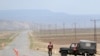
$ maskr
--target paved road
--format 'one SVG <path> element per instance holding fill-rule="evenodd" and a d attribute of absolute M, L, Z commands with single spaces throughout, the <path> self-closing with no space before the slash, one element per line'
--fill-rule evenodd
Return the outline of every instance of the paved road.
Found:
<path fill-rule="evenodd" d="M 48 56 L 47 53 L 37 51 L 33 51 L 29 49 L 30 43 L 30 41 L 29 41 L 27 32 L 23 32 L 18 36 L 16 37 L 10 45 L 6 47 L 2 50 L 0 50 L 0 56 L 15 56 L 14 50 L 12 49 L 16 48 L 19 52 L 19 56 Z"/>

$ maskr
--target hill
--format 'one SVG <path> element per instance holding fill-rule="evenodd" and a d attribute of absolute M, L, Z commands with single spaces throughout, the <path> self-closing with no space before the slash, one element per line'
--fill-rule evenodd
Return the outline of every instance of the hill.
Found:
<path fill-rule="evenodd" d="M 25 22 L 17 21 L 15 21 L 11 20 L 13 21 L 9 20 L 0 20 L 0 30 L 22 30 L 29 29 L 30 28 L 30 24 Z"/>
<path fill-rule="evenodd" d="M 0 19 L 10 20 L 19 21 L 30 22 L 34 24 L 35 23 L 46 25 L 50 24 L 54 24 L 52 25 L 56 24 L 60 25 L 61 28 L 63 22 L 65 22 L 67 25 L 67 27 L 73 27 L 72 24 L 76 22 L 79 26 L 80 27 L 90 27 L 90 29 L 92 25 L 90 24 L 94 23 L 89 20 L 94 19 L 99 19 L 100 17 L 99 15 L 71 15 L 66 13 L 60 12 L 55 12 L 47 10 L 0 10 Z M 96 26 L 99 26 L 100 27 L 99 25 L 100 23 Z"/>

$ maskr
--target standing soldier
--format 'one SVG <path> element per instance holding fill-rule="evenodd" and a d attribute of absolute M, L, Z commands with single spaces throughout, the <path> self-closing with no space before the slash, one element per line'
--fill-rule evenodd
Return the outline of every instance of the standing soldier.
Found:
<path fill-rule="evenodd" d="M 48 48 L 48 55 L 51 56 L 52 56 L 52 53 L 53 45 L 50 41 L 49 43 Z"/>

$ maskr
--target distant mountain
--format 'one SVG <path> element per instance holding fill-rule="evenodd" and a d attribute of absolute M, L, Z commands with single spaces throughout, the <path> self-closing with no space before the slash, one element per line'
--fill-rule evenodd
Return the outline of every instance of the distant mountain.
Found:
<path fill-rule="evenodd" d="M 26 20 L 30 21 L 34 20 L 32 21 L 37 20 L 35 21 L 40 20 L 49 20 L 47 19 L 51 20 L 49 19 L 54 19 L 54 20 L 60 17 L 60 18 L 63 17 L 67 17 L 67 14 L 63 13 L 58 13 L 47 10 L 1 10 L 0 13 L 0 18 L 3 19 L 17 20 L 28 21 Z"/>
<path fill-rule="evenodd" d="M 57 15 L 55 16 L 60 15 L 67 15 L 64 13 L 60 13 L 54 12 L 47 10 L 0 10 L 0 13 L 2 17 L 6 16 L 11 17 L 9 16 L 13 17 L 11 16 L 16 17 L 14 16 L 19 17 L 23 17 L 24 16 L 28 17 L 29 15 L 29 17 L 40 16 L 52 16 Z"/>
<path fill-rule="evenodd" d="M 100 15 L 72 15 L 64 13 L 59 12 L 55 12 L 47 10 L 0 10 L 0 19 L 4 19 L 17 20 L 28 21 L 32 21 L 36 20 L 37 21 L 41 20 L 42 21 L 46 20 L 51 21 L 57 21 L 57 20 L 61 21 L 65 21 L 67 19 L 83 19 L 96 18 L 100 18 Z"/>
<path fill-rule="evenodd" d="M 70 28 L 72 24 L 76 22 L 78 24 L 82 25 L 83 25 L 83 24 L 88 26 L 86 27 L 90 26 L 87 24 L 89 24 L 91 19 L 100 19 L 100 15 L 72 15 L 60 12 L 55 12 L 47 10 L 0 10 L 0 19 L 11 20 L 18 21 L 22 21 L 34 23 L 45 24 L 60 24 L 64 22 L 68 25 L 69 25 Z M 17 23 L 11 22 L 15 24 Z"/>
<path fill-rule="evenodd" d="M 0 30 L 23 30 L 30 29 L 30 24 L 29 24 L 25 22 L 21 22 L 15 21 L 11 20 L 13 21 L 7 20 L 0 20 Z"/>

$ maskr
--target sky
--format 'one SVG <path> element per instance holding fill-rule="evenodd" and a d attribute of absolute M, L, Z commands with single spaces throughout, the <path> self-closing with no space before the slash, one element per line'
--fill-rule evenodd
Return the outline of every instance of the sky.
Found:
<path fill-rule="evenodd" d="M 100 15 L 100 0 L 0 0 L 0 10 L 48 10 L 53 12 L 57 12 L 58 14 L 58 12 L 65 13 L 69 15 Z M 90 17 L 87 22 L 86 20 L 88 19 L 83 19 L 81 20 L 77 19 L 76 22 L 78 22 L 78 25 L 83 25 L 84 28 L 84 24 L 86 28 L 87 27 L 91 25 L 91 23 L 93 27 L 93 22 L 90 22 Z M 72 25 L 75 21 L 72 20 L 74 19 L 65 19 L 65 21 L 68 25 L 69 22 L 70 24 L 69 23 L 69 27 L 71 23 Z M 97 25 L 99 26 L 100 25 L 99 21 Z M 73 22 L 70 23 L 70 22 L 71 20 Z M 91 18 L 94 19 L 94 17 Z M 61 21 L 61 20 L 62 19 L 58 20 Z M 87 24 L 88 22 L 90 24 Z M 99 19 L 98 17 L 97 19 Z M 68 21 L 66 20 L 70 20 Z M 43 22 L 45 22 L 44 20 Z M 87 23 L 85 23 L 86 21 Z"/>
<path fill-rule="evenodd" d="M 98 15 L 99 14 L 100 16 L 100 6 L 99 8 L 100 4 L 100 0 L 0 0 L 0 10 L 18 10 L 22 9 L 20 10 L 27 9 L 38 9 L 49 10 L 55 12 L 63 12 L 68 14 L 79 15 L 87 15 L 90 14 L 88 15 L 92 14 L 95 15 L 93 14 Z"/>

